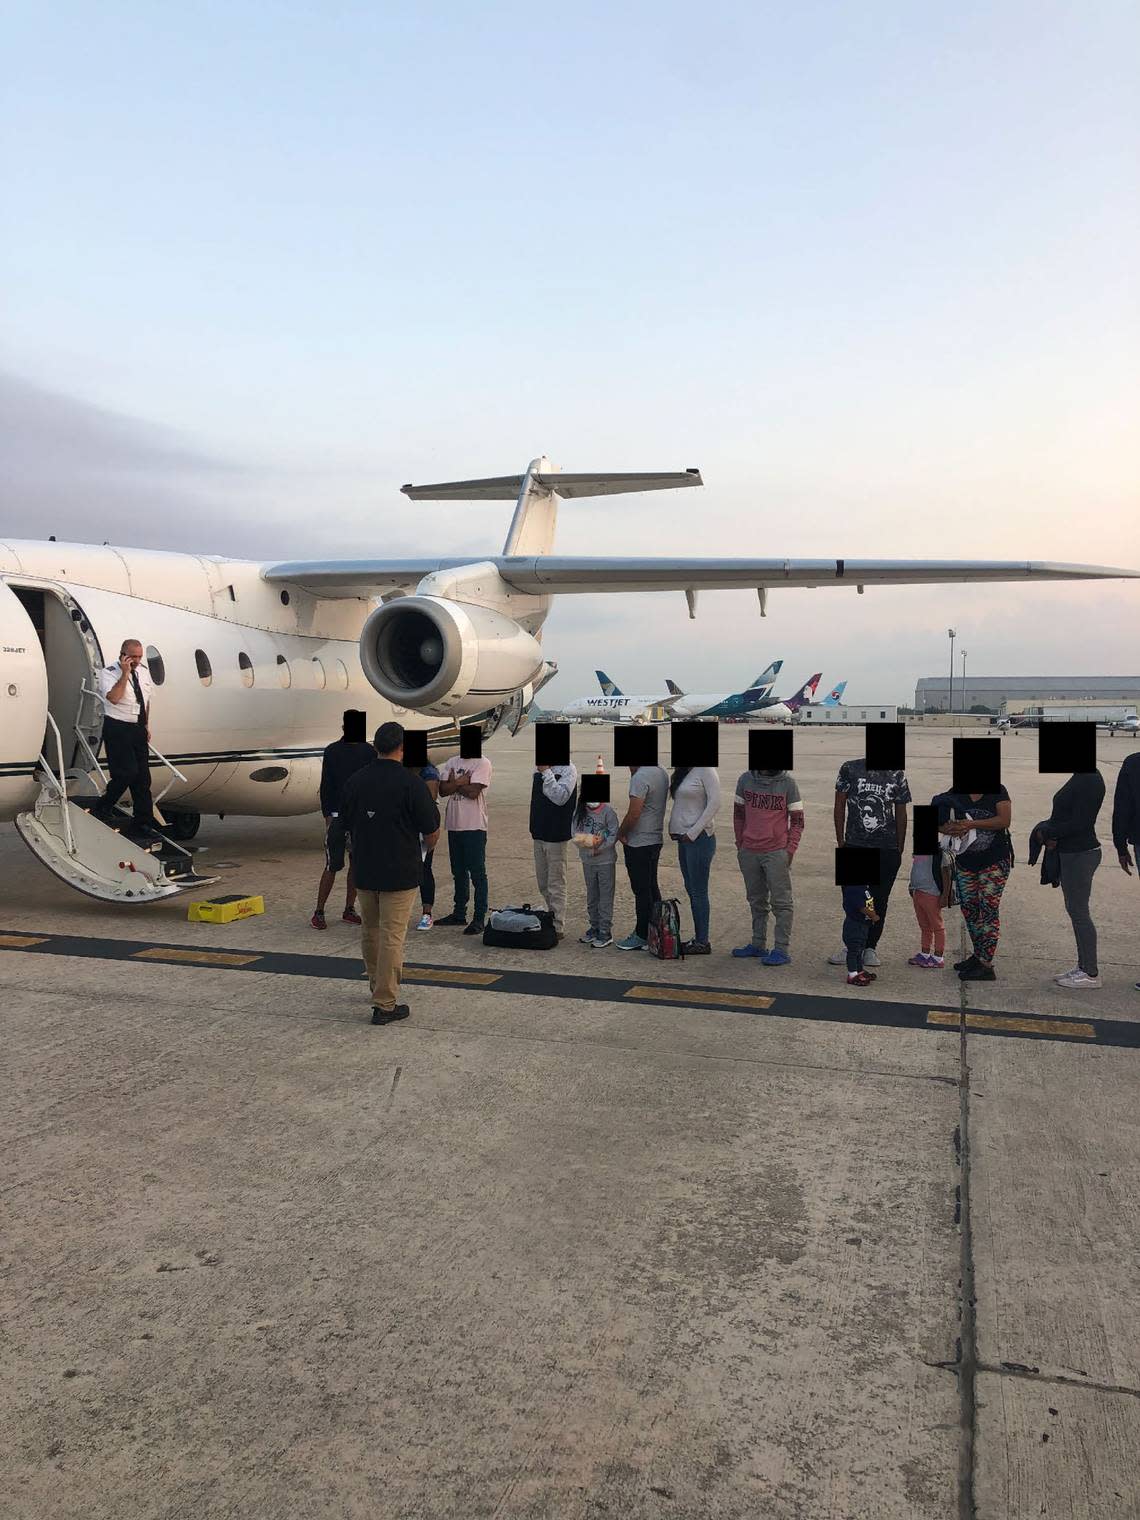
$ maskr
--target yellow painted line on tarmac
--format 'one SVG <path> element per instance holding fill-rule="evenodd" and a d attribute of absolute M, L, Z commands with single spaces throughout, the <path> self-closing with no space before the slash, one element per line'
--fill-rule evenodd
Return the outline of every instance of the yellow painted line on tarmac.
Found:
<path fill-rule="evenodd" d="M 723 992 L 694 988 L 673 988 L 655 985 L 637 985 L 629 988 L 622 994 L 624 998 L 673 1002 L 693 1006 L 710 1004 L 737 1007 L 764 1009 L 770 1008 L 774 1001 L 774 997 L 758 994 Z"/>
<path fill-rule="evenodd" d="M 1096 1039 L 1095 1027 L 1089 1023 L 1052 1018 L 1048 1019 L 970 1012 L 965 1013 L 966 1028 L 1019 1034 L 1040 1034 L 1092 1040 Z M 959 1028 L 961 1013 L 932 1009 L 927 1016 L 927 1025 Z"/>
<path fill-rule="evenodd" d="M 13 949 L 27 948 L 48 942 L 46 937 L 29 936 L 7 933 L 0 933 L 0 948 Z"/>
<path fill-rule="evenodd" d="M 147 960 L 205 965 L 234 966 L 243 966 L 251 964 L 263 958 L 258 954 L 244 954 L 229 952 L 188 949 L 164 948 L 158 947 L 135 952 L 130 958 Z"/>
<path fill-rule="evenodd" d="M 413 968 L 405 965 L 401 972 L 401 981 L 422 981 L 485 987 L 490 986 L 501 980 L 502 973 L 488 973 L 427 967 L 421 968 Z"/>

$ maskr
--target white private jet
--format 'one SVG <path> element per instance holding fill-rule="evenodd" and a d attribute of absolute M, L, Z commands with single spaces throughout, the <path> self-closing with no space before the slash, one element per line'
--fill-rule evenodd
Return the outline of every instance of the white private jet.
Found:
<path fill-rule="evenodd" d="M 521 475 L 402 488 L 411 501 L 515 500 L 514 516 L 500 557 L 257 563 L 216 556 L 10 539 L 0 543 L 0 817 L 14 822 L 33 853 L 65 882 L 96 898 L 127 904 L 153 900 L 202 884 L 189 855 L 176 840 L 153 854 L 102 823 L 87 810 L 106 782 L 98 758 L 103 720 L 96 679 L 129 636 L 142 640 L 155 690 L 152 717 L 160 806 L 183 838 L 192 837 L 202 812 L 281 816 L 316 811 L 321 750 L 339 731 L 342 710 L 368 703 L 372 723 L 394 716 L 412 727 L 428 727 L 436 744 L 454 745 L 459 718 L 481 722 L 485 733 L 520 720 L 537 690 L 555 671 L 539 642 L 554 594 L 683 590 L 692 616 L 699 589 L 755 589 L 764 615 L 770 588 L 951 582 L 1095 579 L 1140 575 L 1115 568 L 1029 562 L 557 557 L 552 553 L 558 507 L 563 499 L 702 485 L 698 470 L 647 474 L 564 474 L 542 456 Z"/>

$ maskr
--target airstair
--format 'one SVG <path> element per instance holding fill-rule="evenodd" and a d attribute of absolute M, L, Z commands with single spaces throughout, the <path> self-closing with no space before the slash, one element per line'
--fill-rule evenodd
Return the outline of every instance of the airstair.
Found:
<path fill-rule="evenodd" d="M 98 729 L 85 711 L 86 702 L 99 696 L 84 685 L 72 752 L 77 764 L 67 767 L 61 731 L 49 711 L 48 728 L 54 738 L 57 763 L 53 766 L 46 752 L 41 754 L 37 774 L 41 786 L 34 808 L 16 816 L 15 826 L 32 853 L 60 879 L 89 896 L 115 903 L 149 902 L 213 884 L 220 878 L 197 874 L 194 858 L 198 848 L 177 842 L 157 830 L 135 830 L 130 813 L 116 806 L 106 820 L 91 811 L 104 794 L 109 780 L 97 757 Z M 152 745 L 149 752 L 172 773 L 165 788 L 154 799 L 157 806 L 175 780 L 186 780 Z"/>

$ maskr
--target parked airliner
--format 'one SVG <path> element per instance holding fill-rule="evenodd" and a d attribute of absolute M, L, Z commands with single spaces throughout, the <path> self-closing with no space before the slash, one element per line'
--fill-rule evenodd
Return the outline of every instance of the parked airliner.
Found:
<path fill-rule="evenodd" d="M 767 719 L 774 717 L 788 717 L 802 706 L 810 702 L 821 678 L 820 673 L 816 673 L 794 694 L 784 701 L 770 695 L 771 684 L 736 693 L 683 693 L 671 680 L 666 683 L 676 698 L 672 716 L 690 718 L 721 718 L 751 716 Z"/>
<path fill-rule="evenodd" d="M 141 639 L 154 686 L 152 763 L 160 807 L 190 835 L 201 812 L 282 815 L 316 811 L 320 749 L 338 732 L 343 708 L 366 706 L 371 724 L 393 716 L 453 744 L 458 719 L 479 720 L 486 732 L 520 720 L 539 687 L 555 673 L 540 642 L 553 595 L 683 590 L 692 616 L 699 589 L 755 589 L 764 615 L 771 588 L 955 582 L 1095 579 L 1138 576 L 1140 572 L 1095 566 L 1025 562 L 563 557 L 552 554 L 558 508 L 563 499 L 702 485 L 698 470 L 647 474 L 569 474 L 540 457 L 519 475 L 402 488 L 411 501 L 514 500 L 514 513 L 501 556 L 269 563 L 128 548 L 7 539 L 0 549 L 0 819 L 13 820 L 33 852 L 65 881 L 95 897 L 134 904 L 184 889 L 167 864 L 98 821 L 74 799 L 101 793 L 101 703 L 89 694 L 126 637 Z"/>

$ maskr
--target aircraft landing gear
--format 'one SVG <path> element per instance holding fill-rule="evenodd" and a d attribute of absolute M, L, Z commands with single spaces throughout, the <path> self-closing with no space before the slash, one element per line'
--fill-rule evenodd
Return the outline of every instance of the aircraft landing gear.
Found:
<path fill-rule="evenodd" d="M 198 812 L 171 811 L 167 816 L 167 823 L 163 832 L 170 838 L 179 842 L 185 842 L 194 838 L 198 833 L 202 817 Z"/>

